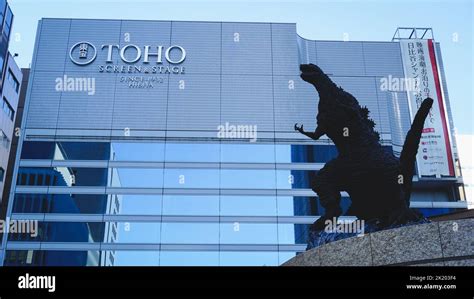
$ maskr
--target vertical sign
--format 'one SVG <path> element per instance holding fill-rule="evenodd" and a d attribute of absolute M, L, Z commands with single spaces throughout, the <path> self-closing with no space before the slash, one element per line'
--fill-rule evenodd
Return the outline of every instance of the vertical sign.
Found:
<path fill-rule="evenodd" d="M 430 96 L 434 101 L 432 108 L 425 122 L 417 156 L 417 163 L 419 175 L 422 176 L 438 177 L 445 176 L 454 176 L 454 167 L 448 126 L 444 101 L 442 93 L 440 76 L 439 76 L 433 40 L 410 39 L 400 41 L 401 51 L 405 75 L 405 82 L 415 82 L 409 85 L 415 88 L 407 88 L 408 97 L 411 119 L 412 121 L 423 100 Z"/>

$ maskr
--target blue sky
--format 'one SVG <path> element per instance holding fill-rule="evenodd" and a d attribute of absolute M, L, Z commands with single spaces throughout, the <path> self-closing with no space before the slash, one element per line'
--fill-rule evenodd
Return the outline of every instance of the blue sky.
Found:
<path fill-rule="evenodd" d="M 471 118 L 474 114 L 473 57 L 473 34 L 474 30 L 473 13 L 474 7 L 471 0 L 439 0 L 383 1 L 377 0 L 333 1 L 297 0 L 293 1 L 265 0 L 213 0 L 203 1 L 181 0 L 53 0 L 9 0 L 15 16 L 10 48 L 11 52 L 20 54 L 17 60 L 21 67 L 28 67 L 31 59 L 38 20 L 44 17 L 54 17 L 171 20 L 228 21 L 283 22 L 296 22 L 298 34 L 308 39 L 331 40 L 342 40 L 345 34 L 352 40 L 369 40 L 390 41 L 398 26 L 408 27 L 413 26 L 433 28 L 435 40 L 441 43 L 442 51 L 455 126 L 458 133 L 467 134 L 474 134 L 474 123 Z"/>

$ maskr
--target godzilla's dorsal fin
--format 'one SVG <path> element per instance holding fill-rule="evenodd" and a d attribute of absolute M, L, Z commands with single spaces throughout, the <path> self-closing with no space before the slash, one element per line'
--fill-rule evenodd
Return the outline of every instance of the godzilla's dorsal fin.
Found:
<path fill-rule="evenodd" d="M 425 120 L 431 108 L 433 103 L 433 99 L 428 98 L 424 100 L 416 114 L 410 129 L 407 134 L 400 157 L 400 165 L 401 173 L 403 177 L 403 193 L 408 207 L 411 193 L 412 181 L 415 165 L 416 156 L 418 149 Z"/>

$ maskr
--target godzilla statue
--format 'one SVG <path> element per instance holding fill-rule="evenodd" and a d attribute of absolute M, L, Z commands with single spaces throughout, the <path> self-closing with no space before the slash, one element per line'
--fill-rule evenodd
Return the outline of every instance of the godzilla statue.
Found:
<path fill-rule="evenodd" d="M 342 215 L 340 204 L 340 191 L 346 191 L 351 199 L 351 205 L 346 214 L 368 221 L 377 221 L 377 230 L 415 222 L 423 221 L 424 217 L 416 211 L 409 208 L 409 202 L 411 191 L 416 155 L 424 123 L 433 103 L 431 98 L 425 99 L 418 111 L 406 139 L 399 159 L 380 145 L 379 134 L 374 130 L 375 122 L 369 118 L 369 110 L 365 107 L 361 107 L 356 99 L 352 95 L 336 85 L 319 67 L 313 64 L 304 64 L 300 66 L 302 79 L 315 87 L 319 94 L 317 125 L 315 132 L 305 132 L 302 125 L 295 124 L 295 130 L 317 141 L 321 136 L 326 135 L 333 141 L 338 151 L 338 156 L 326 164 L 311 180 L 312 189 L 319 197 L 321 205 L 325 208 L 325 212 L 311 227 L 312 232 L 324 230 L 326 220 L 333 220 Z"/>

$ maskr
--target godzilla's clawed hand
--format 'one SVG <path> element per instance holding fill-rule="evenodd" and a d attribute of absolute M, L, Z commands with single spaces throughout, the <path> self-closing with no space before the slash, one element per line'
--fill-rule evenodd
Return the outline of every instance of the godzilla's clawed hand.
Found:
<path fill-rule="evenodd" d="M 304 132 L 303 125 L 299 126 L 298 127 L 298 123 L 295 123 L 294 127 L 295 131 L 297 131 L 301 133 L 302 133 Z"/>

